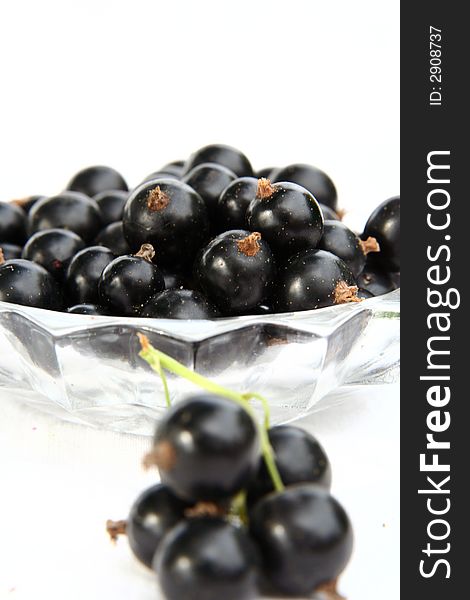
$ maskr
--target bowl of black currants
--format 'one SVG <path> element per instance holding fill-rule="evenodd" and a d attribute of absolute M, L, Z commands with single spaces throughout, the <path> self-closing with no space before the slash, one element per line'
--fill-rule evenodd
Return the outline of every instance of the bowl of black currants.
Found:
<path fill-rule="evenodd" d="M 94 166 L 79 171 L 60 193 L 0 203 L 0 386 L 13 389 L 25 401 L 69 420 L 131 433 L 149 433 L 166 409 L 167 391 L 174 402 L 185 399 L 192 384 L 172 374 L 156 383 L 153 370 L 139 358 L 138 333 L 144 333 L 156 349 L 186 367 L 218 383 L 247 392 L 259 390 L 268 398 L 274 423 L 288 422 L 313 410 L 319 400 L 339 385 L 394 381 L 399 363 L 400 197 L 384 199 L 372 213 L 361 232 L 353 231 L 342 221 L 335 184 L 326 173 L 305 163 L 254 171 L 246 155 L 232 147 L 216 144 L 196 150 L 187 160 L 170 162 L 131 189 L 120 173 L 110 167 Z"/>

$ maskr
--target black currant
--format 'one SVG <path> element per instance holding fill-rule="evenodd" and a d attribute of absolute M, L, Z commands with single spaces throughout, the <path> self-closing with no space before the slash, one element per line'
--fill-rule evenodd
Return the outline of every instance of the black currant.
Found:
<path fill-rule="evenodd" d="M 180 265 L 189 264 L 194 260 L 194 254 L 206 240 L 209 226 L 207 211 L 203 200 L 192 188 L 185 184 L 176 180 L 162 179 L 139 186 L 131 195 L 125 206 L 123 218 L 123 229 L 126 240 L 132 249 L 148 242 L 158 249 L 159 262 L 163 265 L 171 265 L 173 268 Z"/>
<path fill-rule="evenodd" d="M 211 319 L 219 316 L 219 311 L 200 293 L 196 291 L 184 289 L 166 289 L 150 299 L 143 309 L 141 316 L 144 317 L 174 319 Z"/>
<path fill-rule="evenodd" d="M 70 302 L 74 304 L 99 304 L 99 299 L 98 286 L 100 278 L 105 268 L 115 259 L 115 255 L 107 248 L 100 246 L 92 246 L 84 249 L 74 255 L 67 269 L 65 284 L 68 297 Z"/>
<path fill-rule="evenodd" d="M 259 455 L 259 445 L 256 425 L 246 411 L 233 401 L 218 396 L 201 393 L 190 397 L 176 405 L 166 413 L 157 428 L 154 438 L 154 446 L 149 456 L 159 468 L 162 482 L 170 487 L 179 497 L 191 500 L 217 501 L 229 498 L 246 486 L 253 474 Z"/>
<path fill-rule="evenodd" d="M 27 218 L 25 212 L 18 206 L 12 203 L 0 202 L 0 243 L 9 243 L 17 245 L 22 245 L 26 239 L 27 235 L 26 229 L 27 227 Z"/>
<path fill-rule="evenodd" d="M 151 567 L 156 550 L 167 532 L 184 518 L 186 509 L 191 508 L 191 504 L 180 499 L 166 486 L 157 484 L 144 491 L 136 500 L 131 509 L 126 525 L 126 532 L 131 549 L 137 558 L 147 566 Z"/>
<path fill-rule="evenodd" d="M 273 180 L 273 176 L 279 171 L 279 168 L 275 167 L 266 167 L 259 170 L 255 173 L 255 178 L 259 179 L 264 178 L 271 180 Z"/>
<path fill-rule="evenodd" d="M 219 231 L 225 231 L 233 229 L 244 229 L 247 227 L 246 214 L 250 202 L 255 199 L 257 193 L 258 183 L 257 179 L 250 177 L 243 177 L 232 181 L 222 192 L 217 203 L 216 217 L 217 227 Z"/>
<path fill-rule="evenodd" d="M 349 268 L 340 258 L 324 250 L 307 250 L 291 257 L 286 263 L 280 273 L 274 299 L 276 309 L 280 311 L 296 311 L 314 309 L 332 305 L 359 301 L 356 295 L 357 289 L 355 280 Z"/>
<path fill-rule="evenodd" d="M 22 247 L 14 244 L 6 243 L 0 243 L 0 255 L 4 261 L 12 259 L 21 258 L 22 251 Z"/>
<path fill-rule="evenodd" d="M 176 160 L 178 161 L 173 161 L 164 165 L 160 170 L 168 174 L 171 174 L 178 178 L 182 177 L 184 172 L 185 165 L 185 161 L 181 160 Z"/>
<path fill-rule="evenodd" d="M 366 263 L 365 269 L 361 272 L 357 278 L 357 283 L 359 287 L 371 293 L 375 296 L 383 295 L 394 290 L 397 286 L 392 277 L 391 274 L 380 270 Z"/>
<path fill-rule="evenodd" d="M 283 425 L 270 428 L 268 432 L 270 443 L 274 453 L 275 460 L 282 482 L 286 486 L 302 483 L 314 483 L 330 490 L 331 482 L 331 469 L 329 460 L 323 448 L 314 436 L 304 430 L 293 426 Z M 264 459 L 260 458 L 258 469 L 248 488 L 248 503 L 252 506 L 261 498 L 274 490 L 273 484 L 265 464 Z"/>
<path fill-rule="evenodd" d="M 218 144 L 214 144 L 203 147 L 192 154 L 186 163 L 184 172 L 189 173 L 194 167 L 203 163 L 216 163 L 229 169 L 239 177 L 248 176 L 253 176 L 253 170 L 249 161 L 245 155 L 238 150 L 232 147 Z"/>
<path fill-rule="evenodd" d="M 164 278 L 165 284 L 165 290 L 184 289 L 189 289 L 190 287 L 188 278 L 186 274 L 182 272 L 166 270 L 162 268 L 162 273 Z"/>
<path fill-rule="evenodd" d="M 22 258 L 29 260 L 41 265 L 60 281 L 64 278 L 65 272 L 72 257 L 85 246 L 84 242 L 76 233 L 62 229 L 48 229 L 34 234 L 29 238 L 24 247 L 22 253 Z"/>
<path fill-rule="evenodd" d="M 364 269 L 367 255 L 371 252 L 379 252 L 380 248 L 375 238 L 370 237 L 365 241 L 362 240 L 342 222 L 338 221 L 325 221 L 323 236 L 319 243 L 319 248 L 328 251 L 342 259 L 349 267 L 355 278 Z"/>
<path fill-rule="evenodd" d="M 103 227 L 115 222 L 122 220 L 122 217 L 124 206 L 129 196 L 129 192 L 118 190 L 108 191 L 102 192 L 94 196 L 94 199 L 98 205 L 101 212 L 102 222 Z"/>
<path fill-rule="evenodd" d="M 33 307 L 44 308 L 54 310 L 60 310 L 62 306 L 62 301 L 60 289 L 56 281 L 49 272 L 40 265 L 24 259 L 13 259 L 3 262 L 0 266 L 0 301 L 14 303 Z"/>
<path fill-rule="evenodd" d="M 166 535 L 156 553 L 154 565 L 162 589 L 167 600 L 252 600 L 257 596 L 257 578 L 259 558 L 256 548 L 246 533 L 241 529 L 219 518 L 209 517 L 197 517 L 180 523 Z"/>
<path fill-rule="evenodd" d="M 151 173 L 142 180 L 141 184 L 156 180 L 165 179 L 173 179 L 177 180 L 180 178 L 176 174 L 172 172 L 168 172 L 160 170 L 161 171 L 156 171 Z"/>
<path fill-rule="evenodd" d="M 250 203 L 247 212 L 247 218 L 248 226 L 251 230 L 260 232 L 276 254 L 287 257 L 301 250 L 316 247 L 320 241 L 323 231 L 323 216 L 318 203 L 310 192 L 295 183 L 286 182 L 271 184 L 267 179 L 259 179 L 256 198 Z"/>
<path fill-rule="evenodd" d="M 101 315 L 105 314 L 102 308 L 97 305 L 88 303 L 84 303 L 78 304 L 72 306 L 67 309 L 67 312 L 73 314 L 97 315 Z"/>
<path fill-rule="evenodd" d="M 152 261 L 155 254 L 153 247 L 149 244 L 143 244 L 138 254 L 121 256 L 115 259 L 106 266 L 101 275 L 98 286 L 100 304 L 114 314 L 122 316 L 139 316 L 143 308 L 152 296 L 164 289 L 164 279 L 160 270 Z"/>
<path fill-rule="evenodd" d="M 269 295 L 275 274 L 275 265 L 272 253 L 267 243 L 263 240 L 258 232 L 251 233 L 243 230 L 234 230 L 223 233 L 212 240 L 201 252 L 196 260 L 194 268 L 196 281 L 207 296 L 224 314 L 234 314 L 244 312 L 261 304 Z"/>
<path fill-rule="evenodd" d="M 357 297 L 363 300 L 369 299 L 374 297 L 374 294 L 368 290 L 363 288 L 359 287 L 357 293 Z"/>
<path fill-rule="evenodd" d="M 103 246 L 110 249 L 116 256 L 119 256 L 131 253 L 131 249 L 124 236 L 123 229 L 123 224 L 121 220 L 110 224 L 100 231 L 94 242 L 97 245 Z"/>
<path fill-rule="evenodd" d="M 75 174 L 68 184 L 66 189 L 81 192 L 89 197 L 93 197 L 102 192 L 113 190 L 120 190 L 127 191 L 128 187 L 121 174 L 111 167 L 103 166 L 92 166 L 82 170 Z"/>
<path fill-rule="evenodd" d="M 214 163 L 204 163 L 198 165 L 185 175 L 182 181 L 188 185 L 198 193 L 204 201 L 211 220 L 215 220 L 217 215 L 218 201 L 221 194 L 228 185 L 236 179 L 236 175 L 231 171 L 225 167 Z"/>
<path fill-rule="evenodd" d="M 366 224 L 362 238 L 365 239 L 370 236 L 376 238 L 380 246 L 380 252 L 374 256 L 373 263 L 382 270 L 387 271 L 400 271 L 400 197 L 393 197 L 380 204 L 371 214 Z"/>
<path fill-rule="evenodd" d="M 29 215 L 29 228 L 30 234 L 47 229 L 57 228 L 70 230 L 78 235 L 87 243 L 91 242 L 96 236 L 102 226 L 100 210 L 96 202 L 82 193 L 73 192 L 64 192 L 59 195 L 39 200 L 32 208 Z"/>
<path fill-rule="evenodd" d="M 12 203 L 20 207 L 25 213 L 29 214 L 32 207 L 36 202 L 46 197 L 47 196 L 41 195 L 33 195 L 20 199 L 14 200 Z"/>
<path fill-rule="evenodd" d="M 283 492 L 270 494 L 258 502 L 250 514 L 250 534 L 257 544 L 261 552 L 264 574 L 277 593 L 292 595 L 306 596 L 311 594 L 322 585 L 332 582 L 341 574 L 348 562 L 352 552 L 353 538 L 352 528 L 348 517 L 342 506 L 324 489 L 310 483 L 286 488 Z"/>
<path fill-rule="evenodd" d="M 323 171 L 313 166 L 304 164 L 292 164 L 276 172 L 273 178 L 274 182 L 283 182 L 287 181 L 296 183 L 305 188 L 312 194 L 318 202 L 327 206 L 336 211 L 337 207 L 337 192 L 334 184 L 330 177 Z"/>
<path fill-rule="evenodd" d="M 334 210 L 327 206 L 323 204 L 319 203 L 323 216 L 324 220 L 341 221 L 340 217 Z"/>

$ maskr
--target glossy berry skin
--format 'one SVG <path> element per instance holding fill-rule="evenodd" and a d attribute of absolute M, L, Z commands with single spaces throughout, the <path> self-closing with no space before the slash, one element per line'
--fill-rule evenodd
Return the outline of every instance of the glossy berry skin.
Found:
<path fill-rule="evenodd" d="M 160 170 L 163 172 L 174 175 L 177 179 L 183 177 L 185 165 L 185 161 L 181 160 L 176 160 L 178 161 L 173 161 L 164 165 Z"/>
<path fill-rule="evenodd" d="M 336 221 L 340 221 L 340 217 L 339 216 L 334 210 L 327 206 L 323 204 L 319 203 L 323 216 L 324 220 Z"/>
<path fill-rule="evenodd" d="M 375 237 L 380 245 L 380 252 L 374 255 L 373 262 L 381 269 L 385 271 L 400 271 L 400 197 L 394 197 L 387 200 L 377 207 L 370 216 L 366 224 L 362 238 L 364 239 L 369 236 Z"/>
<path fill-rule="evenodd" d="M 157 484 L 144 491 L 136 500 L 131 508 L 126 527 L 126 532 L 129 544 L 135 556 L 150 569 L 156 551 L 166 533 L 184 518 L 186 510 L 193 505 L 177 498 L 167 486 Z"/>
<path fill-rule="evenodd" d="M 194 167 L 203 163 L 216 163 L 225 167 L 234 173 L 238 177 L 248 176 L 252 177 L 254 173 L 251 164 L 245 155 L 238 150 L 229 146 L 218 144 L 206 146 L 198 150 L 190 156 L 185 165 L 185 174 L 189 173 Z"/>
<path fill-rule="evenodd" d="M 62 301 L 60 289 L 56 281 L 48 271 L 41 266 L 33 262 L 23 259 L 13 259 L 7 261 L 0 265 L 0 301 L 53 310 L 60 310 L 62 306 Z"/>
<path fill-rule="evenodd" d="M 261 304 L 269 295 L 275 274 L 275 264 L 273 255 L 267 243 L 261 238 L 254 240 L 253 248 L 244 248 L 245 240 L 249 240 L 255 235 L 245 230 L 234 230 L 223 233 L 212 240 L 201 252 L 196 260 L 194 268 L 195 278 L 200 287 L 208 298 L 225 314 L 235 314 L 244 312 Z"/>
<path fill-rule="evenodd" d="M 369 291 L 369 290 L 359 287 L 357 293 L 358 298 L 363 299 L 361 300 L 366 300 L 374 297 L 374 294 Z"/>
<path fill-rule="evenodd" d="M 359 287 L 364 289 L 376 296 L 382 295 L 392 291 L 397 287 L 390 273 L 378 270 L 378 269 L 367 264 L 365 268 L 359 275 L 357 279 L 357 283 Z"/>
<path fill-rule="evenodd" d="M 182 522 L 167 534 L 156 553 L 154 567 L 159 579 L 161 587 L 167 600 L 251 600 L 257 597 L 256 583 L 257 577 L 258 555 L 254 545 L 245 532 L 220 518 L 199 517 Z"/>
<path fill-rule="evenodd" d="M 163 275 L 165 283 L 165 290 L 186 289 L 190 289 L 189 281 L 187 275 L 181 272 L 174 271 L 168 270 L 162 270 Z"/>
<path fill-rule="evenodd" d="M 320 585 L 334 581 L 341 573 L 348 562 L 352 552 L 353 538 L 352 528 L 348 516 L 342 507 L 325 489 L 311 484 L 288 487 L 283 492 L 270 494 L 258 502 L 250 514 L 250 533 L 261 551 L 264 575 L 277 593 L 288 595 L 310 596 Z"/>
<path fill-rule="evenodd" d="M 224 166 L 213 163 L 203 163 L 195 167 L 183 177 L 183 181 L 198 193 L 204 201 L 210 218 L 215 220 L 217 213 L 218 201 L 220 196 L 223 191 L 230 183 L 236 179 L 236 175 Z"/>
<path fill-rule="evenodd" d="M 255 178 L 258 179 L 262 178 L 266 178 L 270 180 L 274 180 L 274 179 L 275 174 L 279 171 L 279 168 L 275 167 L 266 167 L 259 170 L 255 173 Z"/>
<path fill-rule="evenodd" d="M 169 172 L 161 170 L 150 173 L 141 183 L 145 183 L 156 180 L 165 179 L 176 179 L 176 180 L 180 179 L 180 176 L 175 174 L 173 171 Z"/>
<path fill-rule="evenodd" d="M 307 250 L 291 257 L 280 272 L 277 284 L 276 294 L 274 295 L 275 307 L 278 311 L 297 311 L 314 309 L 341 303 L 345 300 L 334 294 L 343 281 L 348 286 L 355 286 L 356 282 L 348 266 L 339 258 L 325 250 Z"/>
<path fill-rule="evenodd" d="M 269 428 L 268 434 L 271 445 L 274 452 L 275 460 L 282 481 L 286 487 L 302 483 L 314 483 L 329 491 L 331 484 L 331 468 L 329 460 L 323 448 L 314 436 L 304 430 L 297 427 L 286 425 Z M 265 464 L 264 459 L 260 458 L 258 469 L 247 491 L 248 504 L 252 506 L 263 497 L 275 490 Z"/>
<path fill-rule="evenodd" d="M 26 238 L 27 217 L 24 211 L 19 207 L 12 203 L 0 202 L 0 243 L 9 243 L 18 245 L 22 245 Z"/>
<path fill-rule="evenodd" d="M 18 206 L 28 215 L 33 205 L 38 201 L 46 197 L 43 195 L 34 195 L 18 200 L 14 200 L 13 203 Z"/>
<path fill-rule="evenodd" d="M 99 304 L 98 284 L 101 276 L 105 268 L 115 259 L 115 255 L 107 248 L 99 246 L 92 246 L 84 249 L 74 255 L 67 269 L 65 284 L 69 301 L 74 304 Z"/>
<path fill-rule="evenodd" d="M 8 260 L 12 259 L 21 258 L 22 251 L 22 247 L 13 244 L 0 242 L 0 250 L 2 251 L 4 260 Z"/>
<path fill-rule="evenodd" d="M 256 425 L 246 411 L 234 402 L 218 396 L 201 393 L 190 397 L 176 405 L 166 413 L 157 428 L 154 438 L 154 450 L 162 482 L 167 485 L 181 498 L 191 500 L 218 501 L 232 497 L 248 483 L 255 469 L 259 455 L 259 447 Z"/>
<path fill-rule="evenodd" d="M 142 317 L 173 319 L 211 319 L 220 316 L 218 310 L 200 293 L 196 291 L 184 289 L 167 289 L 150 299 L 144 308 L 141 314 Z"/>
<path fill-rule="evenodd" d="M 72 257 L 79 251 L 84 248 L 85 244 L 81 238 L 73 232 L 62 229 L 50 229 L 35 233 L 29 238 L 22 251 L 22 258 L 33 261 L 42 266 L 52 274 L 57 280 L 63 280 L 68 265 Z"/>
<path fill-rule="evenodd" d="M 72 306 L 67 309 L 67 312 L 71 314 L 97 315 L 104 315 L 103 309 L 95 304 L 84 303 L 82 304 L 77 304 Z"/>
<path fill-rule="evenodd" d="M 132 251 L 124 236 L 123 229 L 123 224 L 121 220 L 116 222 L 112 223 L 100 231 L 94 242 L 97 245 L 103 246 L 109 249 L 117 256 L 128 254 L 131 254 Z M 137 247 L 132 250 L 137 251 Z"/>
<path fill-rule="evenodd" d="M 366 263 L 366 254 L 364 250 L 359 237 L 344 224 L 339 221 L 325 221 L 323 235 L 318 247 L 335 255 L 342 259 L 348 266 L 355 278 L 362 271 Z"/>
<path fill-rule="evenodd" d="M 71 230 L 88 243 L 92 241 L 100 230 L 102 226 L 100 210 L 96 202 L 82 193 L 74 192 L 64 192 L 59 195 L 39 200 L 32 208 L 29 215 L 29 228 L 30 234 L 52 228 Z"/>
<path fill-rule="evenodd" d="M 127 191 L 128 187 L 121 174 L 111 167 L 103 166 L 92 166 L 82 170 L 75 174 L 68 184 L 66 189 L 80 192 L 90 197 L 93 197 L 102 192 L 106 192 L 112 190 L 120 190 Z"/>
<path fill-rule="evenodd" d="M 259 191 L 257 196 L 250 204 L 247 211 L 247 221 L 249 229 L 253 231 L 259 231 L 277 256 L 287 257 L 301 250 L 317 247 L 323 233 L 323 216 L 317 201 L 307 190 L 294 183 L 284 182 L 271 185 L 267 182 L 265 191 Z"/>
<path fill-rule="evenodd" d="M 203 200 L 190 186 L 173 179 L 160 179 L 139 186 L 130 196 L 125 206 L 123 218 L 123 229 L 126 240 L 132 249 L 139 248 L 142 243 L 149 243 L 153 245 L 158 256 L 159 264 L 169 265 L 173 268 L 193 262 L 195 254 L 206 240 L 209 227 L 207 211 Z"/>
<path fill-rule="evenodd" d="M 336 211 L 337 209 L 337 192 L 334 184 L 330 177 L 323 171 L 313 166 L 304 164 L 292 164 L 278 171 L 273 178 L 274 182 L 281 182 L 288 181 L 293 182 L 307 189 L 315 198 L 318 202 L 327 206 Z"/>
<path fill-rule="evenodd" d="M 152 296 L 164 289 L 164 281 L 162 273 L 157 266 L 144 258 L 134 255 L 125 255 L 117 258 L 107 265 L 103 271 L 98 284 L 99 302 L 112 314 L 123 316 L 139 316 L 143 308 Z"/>
<path fill-rule="evenodd" d="M 122 216 L 124 207 L 130 193 L 120 190 L 113 190 L 111 191 L 102 192 L 93 197 L 98 205 L 101 212 L 102 222 L 103 227 L 115 222 L 122 220 Z"/>
<path fill-rule="evenodd" d="M 255 199 L 257 191 L 258 180 L 252 177 L 242 177 L 234 180 L 223 190 L 217 202 L 216 217 L 217 227 L 219 231 L 225 231 L 235 229 L 246 229 L 247 225 L 246 218 L 246 212 L 251 201 Z"/>

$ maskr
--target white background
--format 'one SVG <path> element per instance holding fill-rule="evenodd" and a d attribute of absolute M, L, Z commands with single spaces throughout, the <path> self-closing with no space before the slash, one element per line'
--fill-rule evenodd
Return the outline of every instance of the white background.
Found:
<path fill-rule="evenodd" d="M 170 160 L 182 158 L 205 143 L 222 142 L 239 147 L 250 157 L 255 168 L 298 162 L 312 163 L 329 172 L 337 184 L 341 205 L 348 210 L 347 221 L 360 230 L 373 206 L 399 191 L 399 1 L 345 0 L 330 2 L 312 0 L 162 1 L 83 0 L 79 2 L 17 0 L 0 4 L 0 198 L 4 200 L 36 193 L 51 194 L 61 190 L 75 171 L 92 163 L 108 164 L 120 170 L 132 185 Z M 155 597 L 152 585 L 130 557 L 124 543 L 111 550 L 100 529 L 104 518 L 121 516 L 134 496 L 150 480 L 137 467 L 145 441 L 59 424 L 20 408 L 12 394 L 0 394 L 1 510 L 3 521 L 0 538 L 0 597 L 34 599 L 145 599 Z M 339 407 L 318 414 L 304 424 L 319 434 L 332 457 L 335 480 L 334 490 L 351 513 L 356 529 L 356 552 L 341 587 L 351 600 L 397 600 L 398 590 L 398 390 L 394 387 L 358 391 Z"/>

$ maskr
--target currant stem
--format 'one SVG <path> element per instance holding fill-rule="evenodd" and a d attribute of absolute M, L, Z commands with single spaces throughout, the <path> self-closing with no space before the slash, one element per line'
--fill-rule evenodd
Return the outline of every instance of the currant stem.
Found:
<path fill-rule="evenodd" d="M 257 426 L 260 438 L 261 449 L 266 466 L 276 491 L 282 491 L 284 487 L 274 459 L 274 454 L 269 441 L 267 430 L 269 426 L 269 407 L 266 399 L 259 394 L 255 393 L 240 394 L 222 386 L 191 370 L 166 354 L 154 348 L 149 342 L 145 335 L 137 333 L 142 349 L 139 355 L 161 376 L 164 369 L 189 381 L 211 393 L 225 397 L 239 404 L 251 417 Z M 265 415 L 264 424 L 260 425 L 249 402 L 250 397 L 261 401 Z M 169 405 L 168 389 L 164 378 L 163 383 L 166 391 L 167 405 Z"/>

